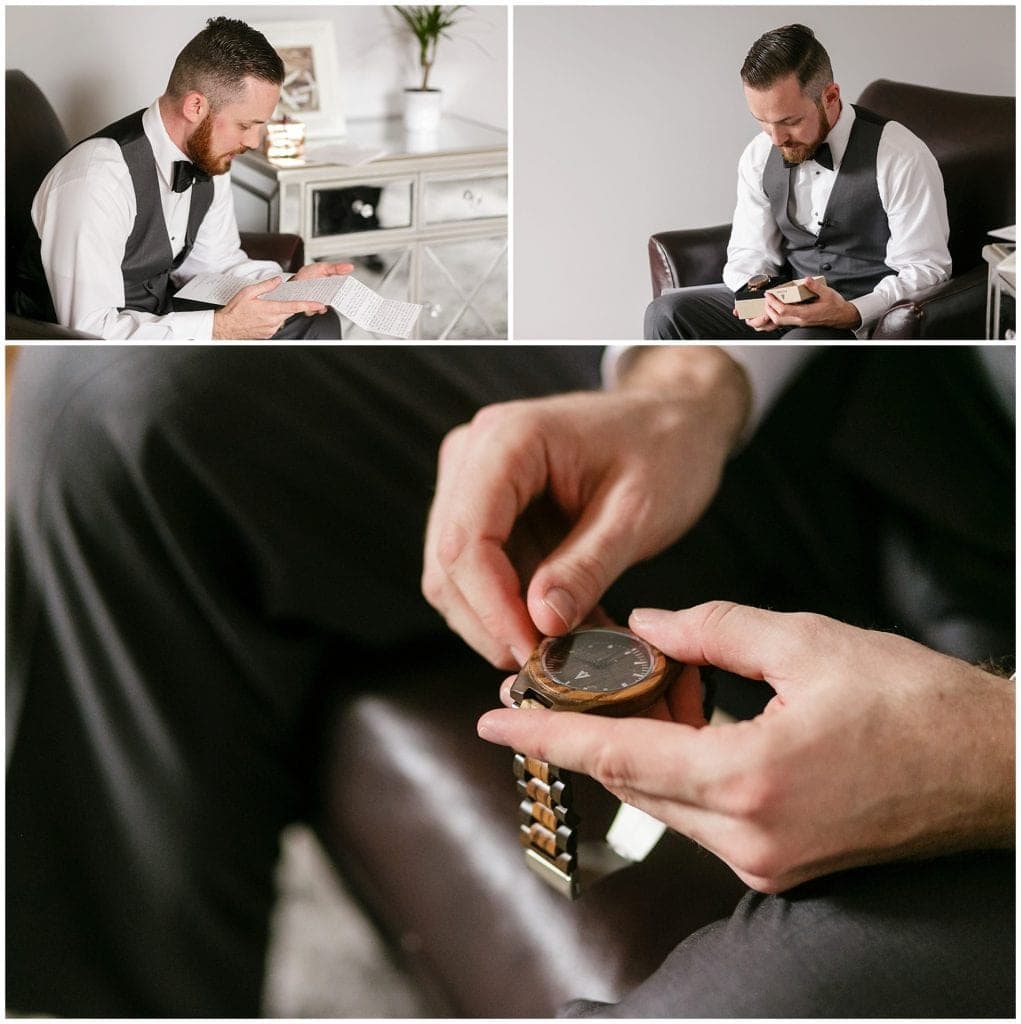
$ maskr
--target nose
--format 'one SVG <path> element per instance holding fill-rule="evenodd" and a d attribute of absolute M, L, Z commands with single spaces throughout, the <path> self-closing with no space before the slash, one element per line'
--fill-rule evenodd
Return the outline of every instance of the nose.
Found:
<path fill-rule="evenodd" d="M 789 131 L 785 128 L 781 126 L 770 126 L 766 129 L 772 141 L 775 146 L 781 146 L 789 140 L 790 136 Z"/>
<path fill-rule="evenodd" d="M 262 125 L 254 125 L 243 134 L 241 140 L 243 145 L 249 149 L 259 148 L 262 131 Z"/>

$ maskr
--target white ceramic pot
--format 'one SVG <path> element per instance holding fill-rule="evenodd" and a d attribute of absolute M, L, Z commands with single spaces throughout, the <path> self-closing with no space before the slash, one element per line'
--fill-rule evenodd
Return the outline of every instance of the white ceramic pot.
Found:
<path fill-rule="evenodd" d="M 405 98 L 404 119 L 405 128 L 410 133 L 434 132 L 438 127 L 440 122 L 442 101 L 442 92 L 437 89 L 405 89 L 404 94 Z"/>

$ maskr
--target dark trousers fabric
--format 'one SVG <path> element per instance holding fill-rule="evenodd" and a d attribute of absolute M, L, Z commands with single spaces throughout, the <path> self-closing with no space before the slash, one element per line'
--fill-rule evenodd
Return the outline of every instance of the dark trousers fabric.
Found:
<path fill-rule="evenodd" d="M 440 438 L 487 402 L 597 384 L 599 351 L 593 349 L 265 347 L 24 349 L 15 368 L 9 413 L 8 551 L 7 1003 L 12 1008 L 68 1016 L 257 1016 L 280 828 L 306 814 L 311 784 L 308 741 L 319 687 L 359 685 L 398 647 L 445 630 L 419 593 L 422 538 Z"/>
<path fill-rule="evenodd" d="M 749 892 L 729 919 L 707 926 L 682 943 L 649 980 L 612 1006 L 582 999 L 565 1006 L 558 1016 L 633 1018 L 808 1018 L 827 1017 L 958 1018 L 995 1017 L 1009 1019 L 1015 1016 L 1015 956 L 1014 853 L 1010 850 L 863 869 L 823 878 L 776 897 Z"/>
<path fill-rule="evenodd" d="M 252 347 L 26 349 L 14 372 L 8 431 L 8 547 L 7 1002 L 12 1009 L 72 1016 L 251 1016 L 258 1013 L 279 832 L 311 811 L 316 709 L 325 690 L 370 685 L 376 664 L 446 630 L 418 593 L 422 540 L 440 438 L 484 403 L 595 386 L 599 353 L 586 348 Z M 714 507 L 677 547 L 627 574 L 606 602 L 621 617 L 636 603 L 675 607 L 716 596 L 825 612 L 866 625 L 902 627 L 897 588 L 885 586 L 881 539 L 894 522 L 911 541 L 959 621 L 955 653 L 983 656 L 1013 651 L 1013 515 L 1009 500 L 989 502 L 988 495 L 1012 475 L 1012 432 L 973 373 L 966 350 L 839 350 L 819 355 L 728 472 Z M 723 680 L 720 698 L 738 713 L 752 713 L 766 696 L 740 680 Z M 864 435 L 871 416 L 877 436 L 892 437 L 877 462 L 858 462 L 853 439 Z M 927 484 L 922 508 L 899 489 L 904 480 Z M 930 619 L 916 608 L 909 632 L 925 640 Z M 940 476 L 950 494 L 967 484 L 948 518 Z M 981 918 L 988 900 L 1012 900 L 1000 887 L 975 904 Z M 900 406 L 922 419 L 910 430 Z M 946 429 L 964 434 L 957 450 Z"/>
<path fill-rule="evenodd" d="M 832 328 L 814 327 L 780 329 L 768 332 L 758 332 L 733 315 L 734 295 L 724 284 L 682 287 L 661 294 L 646 308 L 643 337 L 650 340 L 736 340 L 759 341 L 780 338 L 795 340 L 828 340 L 851 339 L 855 336 L 851 331 Z"/>

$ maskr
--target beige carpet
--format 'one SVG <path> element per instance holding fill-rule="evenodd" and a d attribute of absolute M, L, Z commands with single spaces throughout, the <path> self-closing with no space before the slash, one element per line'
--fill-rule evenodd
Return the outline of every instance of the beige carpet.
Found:
<path fill-rule="evenodd" d="M 274 914 L 263 1011 L 267 1017 L 329 1018 L 420 1017 L 426 1015 L 413 985 L 390 960 L 378 935 L 342 887 L 312 832 L 304 827 L 292 827 L 284 836 L 283 853 L 278 871 L 279 900 Z"/>

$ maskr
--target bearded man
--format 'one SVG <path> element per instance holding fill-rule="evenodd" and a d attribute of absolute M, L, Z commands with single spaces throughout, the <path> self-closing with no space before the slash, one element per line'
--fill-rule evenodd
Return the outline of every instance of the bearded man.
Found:
<path fill-rule="evenodd" d="M 878 316 L 896 302 L 917 297 L 950 278 L 949 227 L 942 177 L 935 158 L 924 143 L 901 124 L 842 101 L 829 56 L 810 28 L 796 24 L 769 31 L 752 45 L 741 71 L 746 102 L 763 131 L 746 147 L 739 162 L 737 202 L 722 284 L 683 288 L 664 293 L 646 309 L 645 338 L 718 339 L 775 337 L 821 339 L 865 337 Z M 746 321 L 736 318 L 735 294 L 760 277 L 787 279 L 824 277 L 825 284 L 812 281 L 808 286 L 818 297 L 803 303 L 785 303 L 767 294 L 764 314 Z"/>
<path fill-rule="evenodd" d="M 228 173 L 234 157 L 259 146 L 263 129 L 276 107 L 284 74 L 283 62 L 263 35 L 240 21 L 218 17 L 186 45 L 176 59 L 165 93 L 149 106 L 110 125 L 71 149 L 46 176 L 31 205 L 34 231 L 19 262 L 15 304 L 18 314 L 53 322 L 106 339 L 165 340 L 300 338 L 341 338 L 337 314 L 319 302 L 262 300 L 279 282 L 283 271 L 275 262 L 249 260 L 241 248 Z M 220 310 L 174 299 L 176 291 L 201 272 L 227 273 L 251 280 Z M 350 273 L 350 263 L 319 263 L 304 267 L 294 276 L 301 278 Z"/>

